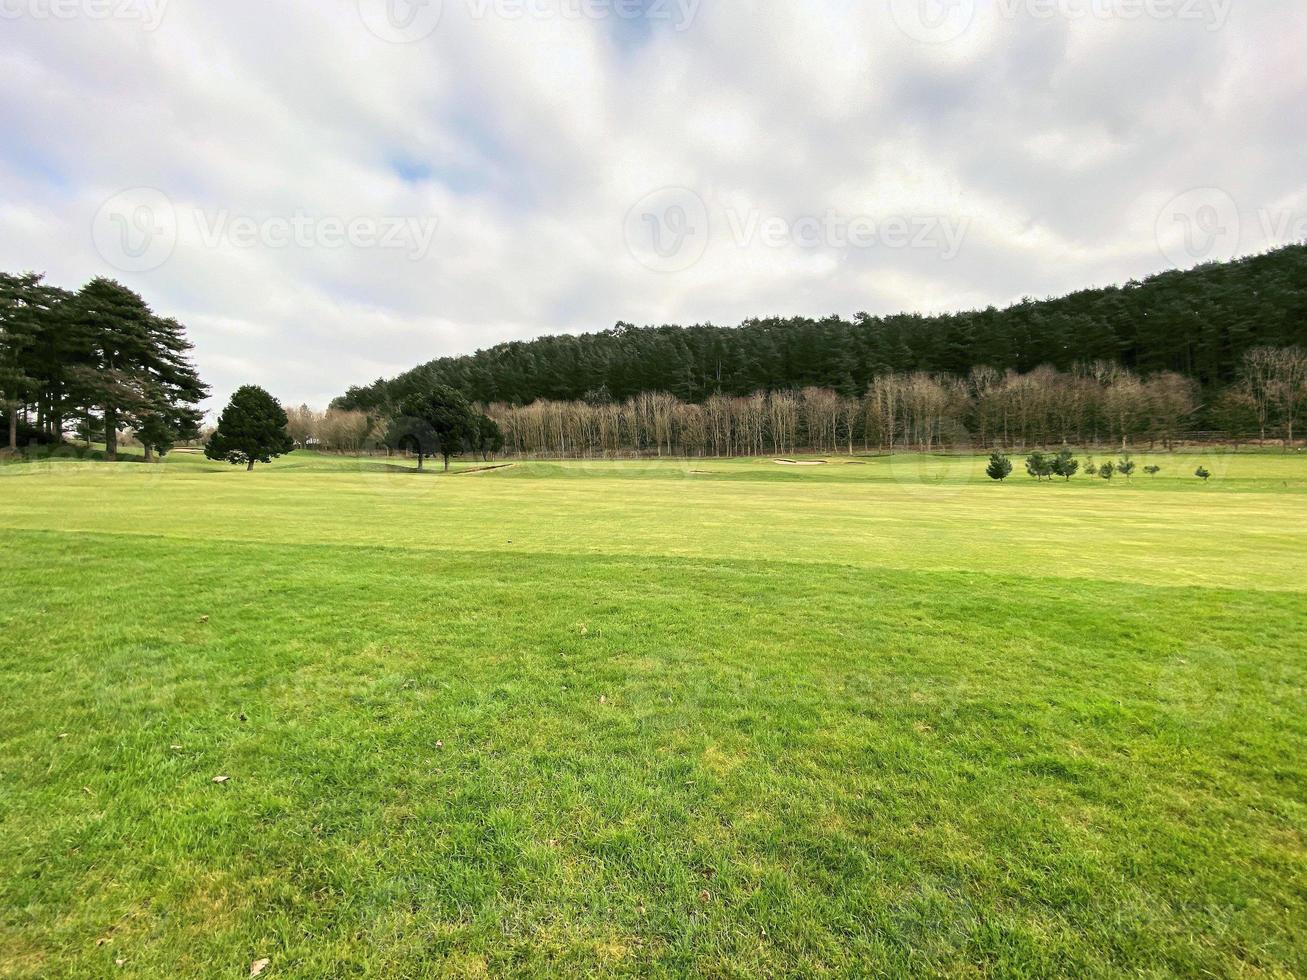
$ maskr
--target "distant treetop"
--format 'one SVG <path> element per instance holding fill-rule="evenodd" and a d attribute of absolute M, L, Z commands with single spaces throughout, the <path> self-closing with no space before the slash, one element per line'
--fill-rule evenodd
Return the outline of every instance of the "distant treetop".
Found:
<path fill-rule="evenodd" d="M 436 359 L 397 377 L 352 389 L 333 404 L 343 409 L 391 410 L 413 394 L 446 384 L 474 402 L 524 404 L 538 400 L 620 401 L 647 391 L 663 391 L 694 403 L 716 394 L 739 395 L 816 386 L 853 396 L 864 393 L 873 377 L 898 371 L 967 373 L 975 364 L 1024 372 L 1045 364 L 1066 370 L 1077 363 L 1108 360 L 1143 374 L 1174 370 L 1212 388 L 1233 382 L 1245 351 L 1258 346 L 1307 345 L 1307 245 L 1295 245 L 1253 257 L 1160 274 L 1121 286 L 1084 290 L 1060 298 L 1022 301 L 1014 306 L 931 316 L 907 314 L 750 319 L 736 328 L 711 325 L 637 327 L 624 323 L 599 333 L 507 343 L 472 355 Z"/>

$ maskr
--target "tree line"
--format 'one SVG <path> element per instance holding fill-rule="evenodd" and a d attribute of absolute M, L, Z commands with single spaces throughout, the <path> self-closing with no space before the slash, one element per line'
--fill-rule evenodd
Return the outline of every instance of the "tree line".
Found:
<path fill-rule="evenodd" d="M 39 273 L 0 274 L 0 405 L 7 416 L 9 450 L 34 443 L 57 445 L 70 425 L 86 439 L 104 439 L 107 460 L 117 459 L 119 434 L 129 427 L 144 448 L 147 461 L 168 451 L 176 442 L 197 438 L 202 414 L 196 406 L 208 393 L 190 361 L 191 345 L 180 322 L 155 314 L 139 295 L 113 280 L 96 277 L 75 293 L 49 285 Z"/>
<path fill-rule="evenodd" d="M 1054 454 L 1033 451 L 1026 459 L 1025 467 L 1029 476 L 1039 481 L 1052 481 L 1059 477 L 1068 482 L 1083 470 L 1081 464 L 1070 449 L 1064 448 Z M 1118 474 L 1131 481 L 1137 469 L 1137 465 L 1127 452 L 1118 461 L 1108 460 L 1100 465 L 1094 463 L 1091 456 L 1083 468 L 1084 475 L 1098 477 L 1110 483 Z M 985 472 L 989 479 L 1003 483 L 1013 473 L 1013 464 L 1006 454 L 996 452 L 991 455 Z M 1193 474 L 1205 482 L 1209 482 L 1213 474 L 1204 466 L 1200 465 Z M 1164 470 L 1160 465 L 1153 464 L 1145 467 L 1143 471 L 1153 478 Z"/>
<path fill-rule="evenodd" d="M 1307 408 L 1307 353 L 1301 348 L 1254 348 L 1243 356 L 1235 383 L 1205 400 L 1197 382 L 1171 371 L 1143 377 L 1117 364 L 1099 362 L 1063 372 L 1046 366 L 1024 374 L 978 366 L 962 377 L 914 372 L 875 377 L 860 398 L 816 387 L 738 396 L 714 395 L 697 405 L 663 392 L 642 393 L 620 402 L 605 396 L 566 402 L 542 400 L 523 406 L 501 403 L 473 407 L 475 413 L 496 423 L 495 437 L 484 445 L 469 437 L 467 451 L 496 452 L 499 439 L 511 454 L 580 457 L 608 455 L 737 456 L 815 452 L 933 451 L 977 447 L 1011 450 L 1028 446 L 1130 444 L 1169 448 L 1178 440 L 1217 434 L 1235 442 L 1279 434 L 1291 445 L 1301 416 Z M 289 411 L 289 431 L 298 446 L 351 453 L 384 446 L 402 411 L 373 413 L 335 408 L 320 413 L 304 406 Z M 1217 428 L 1198 432 L 1200 422 Z"/>
<path fill-rule="evenodd" d="M 876 378 L 913 373 L 966 377 L 976 363 L 1024 376 L 1045 365 L 1065 373 L 1083 364 L 1112 363 L 1143 377 L 1172 372 L 1196 382 L 1203 393 L 1200 412 L 1216 408 L 1212 394 L 1238 381 L 1248 350 L 1307 345 L 1307 246 L 1295 245 L 1257 256 L 1157 275 L 1121 286 L 1085 290 L 1062 297 L 955 314 L 753 319 L 735 328 L 712 325 L 635 327 L 623 322 L 611 330 L 580 336 L 555 336 L 505 344 L 467 356 L 437 359 L 393 379 L 351 388 L 333 407 L 375 413 L 391 412 L 404 398 L 442 384 L 454 388 L 473 402 L 522 406 L 539 401 L 625 403 L 643 393 L 663 392 L 683 402 L 702 405 L 715 396 L 748 398 L 757 393 L 826 389 L 843 398 L 862 398 Z M 1218 428 L 1200 415 L 1199 426 Z"/>
<path fill-rule="evenodd" d="M 538 401 L 525 406 L 497 403 L 485 409 L 502 430 L 506 449 L 513 454 L 583 457 L 611 454 L 650 454 L 672 456 L 749 456 L 814 451 L 819 452 L 932 451 L 976 447 L 1010 449 L 1033 446 L 1114 444 L 1169 448 L 1194 434 L 1199 418 L 1219 424 L 1221 433 L 1236 441 L 1280 432 L 1291 446 L 1297 422 L 1307 408 L 1307 352 L 1300 348 L 1254 348 L 1244 356 L 1236 382 L 1204 406 L 1202 389 L 1194 380 L 1170 371 L 1144 377 L 1117 364 L 1099 362 L 1065 371 L 1046 366 L 1024 374 L 978 366 L 962 377 L 921 372 L 887 374 L 873 378 L 864 394 L 852 397 L 824 388 L 761 392 L 745 396 L 712 395 L 702 403 L 689 403 L 664 392 L 642 393 L 620 402 L 607 398 L 570 401 Z"/>

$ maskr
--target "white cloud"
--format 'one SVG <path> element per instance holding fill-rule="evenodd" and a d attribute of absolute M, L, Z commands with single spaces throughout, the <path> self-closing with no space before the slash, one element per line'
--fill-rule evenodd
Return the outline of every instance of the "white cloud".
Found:
<path fill-rule="evenodd" d="M 83 17 L 43 19 L 9 0 L 0 63 L 5 140 L 0 147 L 0 267 L 43 269 L 61 286 L 112 273 L 188 324 L 201 370 L 220 398 L 245 381 L 263 382 L 288 401 L 318 400 L 433 357 L 547 333 L 602 329 L 616 322 L 735 322 L 753 315 L 944 309 L 1006 301 L 1140 276 L 1167 266 L 1156 236 L 1159 209 L 1191 187 L 1223 189 L 1243 211 L 1241 250 L 1267 246 L 1262 210 L 1300 218 L 1307 130 L 1299 121 L 1307 83 L 1298 65 L 1307 43 L 1307 12 L 1268 0 L 1241 0 L 1221 26 L 1172 18 L 1103 16 L 1031 16 L 1028 4 L 980 3 L 955 40 L 924 44 L 902 29 L 913 5 L 826 0 L 691 4 L 645 24 L 571 16 L 582 4 L 541 0 L 509 19 L 505 3 L 449 0 L 431 36 L 412 44 L 388 43 L 367 30 L 356 0 L 166 4 L 158 27 Z M 930 249 L 738 242 L 730 227 L 750 214 L 794 223 L 834 213 L 839 219 L 912 217 L 970 221 L 960 253 L 949 261 Z M 664 186 L 691 189 L 712 218 L 712 235 L 699 261 L 673 273 L 650 270 L 629 252 L 624 225 L 633 205 Z M 107 199 L 130 187 L 162 190 L 175 211 L 177 245 L 165 263 L 146 272 L 119 272 L 92 242 L 92 221 Z M 241 244 L 196 223 L 218 213 L 263 227 L 302 215 L 316 222 L 392 219 L 438 223 L 428 249 L 308 245 Z"/>

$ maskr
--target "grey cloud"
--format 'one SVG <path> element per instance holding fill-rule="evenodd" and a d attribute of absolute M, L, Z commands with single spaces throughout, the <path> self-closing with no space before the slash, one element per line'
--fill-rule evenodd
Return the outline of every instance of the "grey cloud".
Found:
<path fill-rule="evenodd" d="M 1004 302 L 1147 274 L 1166 266 L 1153 229 L 1161 205 L 1189 187 L 1222 187 L 1247 211 L 1243 250 L 1265 247 L 1257 211 L 1307 209 L 1302 172 L 1307 12 L 1267 0 L 1242 0 L 1219 31 L 1181 21 L 1017 16 L 996 21 L 987 2 L 969 32 L 950 44 L 923 45 L 904 34 L 883 5 L 826 0 L 700 5 L 685 31 L 552 17 L 470 17 L 468 5 L 450 2 L 432 35 L 412 44 L 390 44 L 369 32 L 353 2 L 169 4 L 157 29 L 91 20 L 7 20 L 0 111 L 13 137 L 0 146 L 0 268 L 40 268 L 68 287 L 100 273 L 117 275 L 161 309 L 189 320 L 200 366 L 220 399 L 244 381 L 264 381 L 286 400 L 320 402 L 345 388 L 435 357 L 542 334 L 604 328 L 615 322 L 732 322 L 756 315 L 936 309 Z M 956 258 L 914 249 L 740 246 L 718 227 L 728 208 L 773 216 L 935 214 L 972 222 Z M 396 216 L 440 222 L 424 255 L 361 247 L 243 247 L 192 233 L 188 216 L 221 210 L 259 223 L 306 213 L 325 220 Z M 677 273 L 653 272 L 633 259 L 622 234 L 627 212 L 653 189 L 689 187 L 719 219 L 702 259 Z M 178 210 L 178 245 L 167 263 L 143 273 L 119 273 L 95 250 L 89 229 L 98 208 L 119 190 L 145 186 L 163 190 Z"/>

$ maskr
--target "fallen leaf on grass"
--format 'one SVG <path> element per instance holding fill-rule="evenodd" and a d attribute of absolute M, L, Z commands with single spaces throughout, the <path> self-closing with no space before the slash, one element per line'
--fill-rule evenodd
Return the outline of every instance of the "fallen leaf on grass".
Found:
<path fill-rule="evenodd" d="M 249 976 L 252 978 L 259 976 L 270 963 L 270 959 L 266 958 L 262 958 L 254 961 L 251 963 Z"/>
<path fill-rule="evenodd" d="M 703 904 L 708 904 L 712 899 L 712 893 L 706 889 L 699 893 L 699 901 Z"/>
<path fill-rule="evenodd" d="M 219 784 L 223 784 L 229 781 L 230 777 L 226 775 L 220 775 L 213 777 L 212 782 Z"/>
<path fill-rule="evenodd" d="M 209 622 L 210 617 L 208 615 L 204 615 L 199 617 L 198 622 L 203 624 Z"/>

